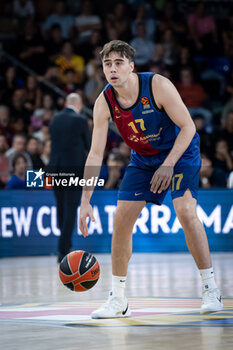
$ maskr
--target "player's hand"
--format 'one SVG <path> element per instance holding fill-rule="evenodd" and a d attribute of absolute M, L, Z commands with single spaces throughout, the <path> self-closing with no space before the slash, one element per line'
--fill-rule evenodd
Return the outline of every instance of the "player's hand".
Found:
<path fill-rule="evenodd" d="M 94 222 L 95 220 L 94 216 L 93 215 L 93 211 L 92 206 L 88 203 L 84 204 L 82 203 L 80 208 L 79 221 L 79 228 L 83 236 L 86 237 L 88 236 L 88 230 L 87 225 L 86 218 L 90 217 L 91 221 Z"/>
<path fill-rule="evenodd" d="M 155 172 L 150 182 L 151 186 L 150 190 L 154 193 L 160 193 L 168 188 L 169 186 L 173 175 L 174 169 L 172 166 L 160 166 Z"/>

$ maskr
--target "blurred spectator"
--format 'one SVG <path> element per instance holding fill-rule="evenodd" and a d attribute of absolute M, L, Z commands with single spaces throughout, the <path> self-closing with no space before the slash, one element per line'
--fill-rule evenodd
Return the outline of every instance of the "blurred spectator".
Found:
<path fill-rule="evenodd" d="M 85 86 L 84 91 L 87 101 L 88 104 L 93 107 L 94 104 L 96 99 L 103 89 L 107 83 L 103 72 L 102 65 L 100 65 L 96 67 L 96 71 L 94 75 L 91 77 L 89 79 L 86 83 Z"/>
<path fill-rule="evenodd" d="M 205 120 L 202 114 L 197 114 L 193 116 L 193 120 L 196 127 L 196 131 L 197 131 L 200 137 L 200 149 L 201 153 L 204 153 L 208 155 L 209 156 L 212 154 L 213 150 L 213 143 L 212 139 L 211 134 L 207 133 L 205 129 Z"/>
<path fill-rule="evenodd" d="M 69 38 L 71 29 L 74 25 L 74 16 L 65 13 L 65 1 L 61 0 L 58 0 L 55 4 L 55 12 L 47 17 L 45 22 L 44 25 L 44 29 L 48 35 L 48 31 L 52 28 L 54 24 L 58 24 L 61 28 L 62 32 L 62 37 L 63 39 L 67 39 Z"/>
<path fill-rule="evenodd" d="M 62 85 L 61 88 L 66 94 L 71 94 L 69 93 L 75 92 L 82 87 L 81 84 L 76 84 L 75 81 L 75 73 L 74 69 L 70 68 L 69 68 L 64 71 L 65 80 L 65 84 Z"/>
<path fill-rule="evenodd" d="M 6 135 L 5 136 L 8 144 L 11 145 L 13 133 L 13 131 L 10 125 L 10 120 L 9 109 L 7 106 L 1 105 L 0 106 L 0 134 Z"/>
<path fill-rule="evenodd" d="M 228 149 L 231 155 L 232 158 L 233 156 L 233 110 L 230 110 L 226 116 L 226 117 L 222 122 L 223 130 L 220 132 L 219 132 L 218 136 L 223 139 L 226 140 L 228 147 Z"/>
<path fill-rule="evenodd" d="M 118 31 L 115 26 L 111 25 L 113 26 L 109 26 L 108 30 L 106 34 L 107 35 L 106 39 L 106 43 L 107 42 L 114 40 L 118 40 L 119 39 L 119 35 Z"/>
<path fill-rule="evenodd" d="M 233 159 L 230 154 L 229 151 L 227 143 L 225 139 L 218 139 L 216 143 L 215 144 L 215 152 L 213 161 L 213 165 L 216 167 L 220 168 L 226 173 L 228 173 L 233 170 Z"/>
<path fill-rule="evenodd" d="M 46 166 L 48 165 L 50 160 L 51 146 L 51 141 L 52 140 L 48 139 L 44 142 L 42 152 L 40 157 L 45 167 Z"/>
<path fill-rule="evenodd" d="M 174 65 L 176 63 L 178 54 L 178 47 L 172 30 L 170 29 L 172 28 L 167 28 L 163 33 L 162 38 L 160 44 L 162 45 L 163 49 L 163 63 L 170 66 L 170 65 Z"/>
<path fill-rule="evenodd" d="M 137 24 L 137 34 L 135 38 L 134 37 L 130 43 L 130 44 L 136 51 L 134 58 L 134 61 L 137 67 L 137 69 L 142 71 L 148 69 L 148 64 L 150 60 L 152 60 L 154 54 L 155 46 L 153 42 L 147 39 L 145 26 L 142 22 Z"/>
<path fill-rule="evenodd" d="M 25 127 L 25 129 L 28 124 L 29 126 L 30 118 L 30 111 L 28 111 L 25 107 L 26 97 L 26 93 L 25 89 L 19 89 L 15 90 L 12 97 L 10 113 L 11 121 L 16 121 L 21 118 Z"/>
<path fill-rule="evenodd" d="M 20 18 L 20 19 L 24 19 L 26 18 L 34 15 L 35 11 L 34 5 L 32 1 L 30 0 L 14 0 L 13 3 L 13 10 L 14 16 Z"/>
<path fill-rule="evenodd" d="M 175 2 L 173 1 L 165 1 L 164 6 L 164 7 L 159 23 L 159 29 L 160 33 L 159 38 L 157 35 L 157 40 L 161 40 L 161 37 L 163 34 L 167 29 L 171 29 L 172 32 L 175 38 L 183 45 L 185 45 L 187 40 L 187 27 L 185 21 L 185 20 L 181 14 L 177 11 Z"/>
<path fill-rule="evenodd" d="M 205 3 L 200 0 L 196 5 L 195 11 L 188 16 L 188 23 L 191 39 L 194 43 L 196 48 L 199 52 L 204 53 L 209 55 L 214 53 L 213 49 L 215 44 L 217 43 L 217 35 L 216 24 L 214 19 L 212 15 L 206 14 L 206 10 Z"/>
<path fill-rule="evenodd" d="M 118 152 L 123 156 L 125 160 L 125 163 L 127 166 L 130 160 L 131 150 L 127 144 L 123 141 L 122 141 L 119 146 L 118 148 Z"/>
<path fill-rule="evenodd" d="M 118 33 L 118 39 L 126 41 L 128 41 L 131 35 L 130 34 L 129 20 L 128 17 L 126 4 L 123 2 L 117 2 L 112 13 L 108 13 L 106 17 L 105 25 L 106 27 L 106 33 L 113 26 L 117 29 Z"/>
<path fill-rule="evenodd" d="M 22 133 L 27 133 L 29 132 L 29 128 L 30 127 L 26 128 L 25 123 L 22 117 L 18 117 L 18 118 L 14 120 L 11 122 L 11 126 L 13 133 L 13 134 Z"/>
<path fill-rule="evenodd" d="M 49 126 L 53 115 L 51 111 L 45 111 L 43 115 L 42 124 L 41 129 L 33 133 L 33 136 L 40 140 L 42 144 L 43 143 L 49 138 L 50 138 L 49 133 Z"/>
<path fill-rule="evenodd" d="M 191 69 L 187 68 L 183 68 L 181 71 L 181 82 L 177 83 L 177 87 L 178 91 L 180 94 L 182 99 L 189 110 L 189 111 L 193 117 L 196 114 L 201 114 L 204 116 L 206 125 L 210 127 L 211 123 L 212 115 L 210 111 L 204 108 L 203 105 L 207 97 L 201 84 L 193 82 L 193 77 Z"/>
<path fill-rule="evenodd" d="M 201 188 L 205 188 L 218 187 L 225 188 L 227 183 L 226 179 L 226 175 L 224 171 L 222 169 L 213 167 L 213 164 L 211 160 L 205 154 L 201 154 L 202 162 L 200 173 L 200 186 Z"/>
<path fill-rule="evenodd" d="M 45 74 L 39 77 L 38 78 L 38 79 L 40 82 L 47 81 L 52 84 L 59 87 L 61 84 L 60 73 L 59 68 L 55 63 L 50 65 L 49 65 L 46 70 Z M 47 93 L 51 93 L 51 89 L 48 91 L 46 90 Z M 45 89 L 47 88 L 43 88 L 43 92 Z"/>
<path fill-rule="evenodd" d="M 85 67 L 84 64 L 84 60 L 81 56 L 74 54 L 72 45 L 70 41 L 65 41 L 62 47 L 62 49 L 61 53 L 55 62 L 59 67 L 62 82 L 64 83 L 65 81 L 65 72 L 68 68 L 72 68 L 75 72 L 75 83 L 82 83 L 84 78 L 84 71 Z"/>
<path fill-rule="evenodd" d="M 232 58 L 233 56 L 233 10 L 232 8 L 227 18 L 226 19 L 226 25 L 224 29 L 222 34 L 224 46 L 224 51 L 225 55 Z"/>
<path fill-rule="evenodd" d="M 53 114 L 56 112 L 53 99 L 51 95 L 49 94 L 45 94 L 44 96 L 43 94 L 42 104 L 41 108 L 36 109 L 30 119 L 31 121 L 31 125 L 33 130 L 36 131 L 40 129 L 42 125 L 43 117 L 43 116 L 47 111 Z"/>
<path fill-rule="evenodd" d="M 193 70 L 191 71 L 195 71 L 195 65 L 190 51 L 188 47 L 184 46 L 183 46 L 181 47 L 180 47 L 178 52 L 177 61 L 173 71 L 173 78 L 175 81 L 179 80 L 179 73 L 181 70 L 186 68 L 189 67 Z"/>
<path fill-rule="evenodd" d="M 40 157 L 40 144 L 39 140 L 35 137 L 30 137 L 27 142 L 26 150 L 28 153 L 32 161 L 34 171 L 35 170 L 36 170 L 44 167 L 44 163 L 42 161 Z"/>
<path fill-rule="evenodd" d="M 13 189 L 26 189 L 26 175 L 27 161 L 26 157 L 22 154 L 16 154 L 14 158 L 13 159 L 13 164 L 12 162 L 13 168 L 13 174 L 7 183 L 6 188 L 6 189 L 10 190 Z"/>
<path fill-rule="evenodd" d="M 38 86 L 35 76 L 29 75 L 27 77 L 25 90 L 26 94 L 26 100 L 24 105 L 30 112 L 35 110 L 37 108 L 41 107 L 42 97 L 42 92 L 40 88 Z"/>
<path fill-rule="evenodd" d="M 106 160 L 107 154 L 111 152 L 113 149 L 118 148 L 120 144 L 122 141 L 122 139 L 117 128 L 114 128 L 115 127 L 115 123 L 113 123 L 113 128 L 109 128 L 108 132 L 107 141 L 105 152 L 106 153 L 104 157 L 105 161 Z"/>
<path fill-rule="evenodd" d="M 88 41 L 90 39 L 91 35 L 94 30 L 99 30 L 103 27 L 102 26 L 101 20 L 99 16 L 95 14 L 93 14 L 93 5 L 91 1 L 89 0 L 83 0 L 82 3 L 81 8 L 81 12 L 75 19 L 75 25 L 78 31 L 78 35 L 79 41 L 80 42 Z"/>
<path fill-rule="evenodd" d="M 4 188 L 6 184 L 9 179 L 9 170 L 8 159 L 5 154 L 6 151 L 8 147 L 6 138 L 4 135 L 0 134 L 0 189 Z"/>
<path fill-rule="evenodd" d="M 24 134 L 20 133 L 16 134 L 15 134 L 13 138 L 12 147 L 6 151 L 5 155 L 8 157 L 9 168 L 9 172 L 12 172 L 13 168 L 13 160 L 16 155 L 21 154 L 25 157 L 27 164 L 27 166 L 30 170 L 32 167 L 32 162 L 30 156 L 27 154 L 26 149 L 26 137 Z"/>
<path fill-rule="evenodd" d="M 92 32 L 89 40 L 84 42 L 79 45 L 78 44 L 77 50 L 82 57 L 84 57 L 86 63 L 87 62 L 95 57 L 95 50 L 96 48 L 101 46 L 102 42 L 102 38 L 101 33 L 99 30 L 93 30 Z"/>
<path fill-rule="evenodd" d="M 145 3 L 138 6 L 136 14 L 136 18 L 132 21 L 131 27 L 131 31 L 134 37 L 137 33 L 137 25 L 140 23 L 144 23 L 145 28 L 146 32 L 146 36 L 148 40 L 153 41 L 155 36 L 156 22 L 152 15 L 151 14 L 150 7 L 148 7 Z"/>
<path fill-rule="evenodd" d="M 103 48 L 99 46 L 95 48 L 94 53 L 94 57 L 90 60 L 89 61 L 86 66 L 86 74 L 88 79 L 94 76 L 99 66 L 103 64 L 102 63 L 100 56 L 100 52 L 102 49 Z"/>
<path fill-rule="evenodd" d="M 45 43 L 46 51 L 48 55 L 51 62 L 54 62 L 61 51 L 64 39 L 62 37 L 62 33 L 61 28 L 59 24 L 54 24 L 49 32 L 48 37 Z"/>
<path fill-rule="evenodd" d="M 39 74 L 43 74 L 47 66 L 48 62 L 47 56 L 45 52 L 45 44 L 42 37 L 39 32 L 38 27 L 36 23 L 29 18 L 25 23 L 23 29 L 23 34 L 19 36 L 15 45 L 15 49 L 19 58 L 24 64 L 32 69 Z"/>
<path fill-rule="evenodd" d="M 0 101 L 2 101 L 2 103 L 8 106 L 10 106 L 12 95 L 15 89 L 16 90 L 18 88 L 23 86 L 23 80 L 16 77 L 16 68 L 13 66 L 8 66 L 4 72 L 5 73 L 4 76 L 3 80 L 0 81 Z"/>
<path fill-rule="evenodd" d="M 118 152 L 113 152 L 108 155 L 107 162 L 107 166 L 105 165 L 102 166 L 99 177 L 104 180 L 105 185 L 104 188 L 107 189 L 118 189 L 119 187 L 124 174 L 126 164 L 125 162 L 125 158 Z"/>

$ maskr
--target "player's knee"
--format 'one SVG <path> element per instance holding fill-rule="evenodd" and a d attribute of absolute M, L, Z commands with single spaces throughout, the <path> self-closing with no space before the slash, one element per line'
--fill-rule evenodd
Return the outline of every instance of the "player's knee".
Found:
<path fill-rule="evenodd" d="M 114 215 L 113 222 L 114 232 L 123 233 L 128 232 L 126 231 L 131 230 L 132 223 L 130 219 L 127 214 L 128 214 L 124 208 L 122 207 L 118 207 L 115 212 Z"/>
<path fill-rule="evenodd" d="M 114 214 L 113 222 L 114 230 L 114 231 L 120 229 L 124 220 L 124 216 L 122 211 L 121 208 L 117 208 Z"/>
<path fill-rule="evenodd" d="M 196 211 L 191 207 L 187 205 L 187 206 L 184 205 L 176 209 L 176 213 L 181 224 L 190 225 L 192 225 L 195 220 L 196 220 L 197 216 Z"/>

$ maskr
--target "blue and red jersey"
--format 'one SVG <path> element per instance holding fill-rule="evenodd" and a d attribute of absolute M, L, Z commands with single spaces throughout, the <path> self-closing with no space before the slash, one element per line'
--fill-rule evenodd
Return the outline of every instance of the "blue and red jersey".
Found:
<path fill-rule="evenodd" d="M 152 89 L 152 80 L 154 73 L 138 73 L 139 85 L 139 92 L 137 100 L 134 105 L 129 108 L 125 108 L 121 107 L 117 100 L 113 87 L 109 83 L 104 90 L 104 95 L 108 104 L 112 117 L 124 141 L 131 149 L 140 154 L 145 155 L 155 155 L 161 151 L 170 150 L 173 146 L 178 133 L 179 133 L 179 129 L 172 121 L 164 110 L 158 108 L 154 99 Z M 196 133 L 191 143 L 197 141 L 199 138 L 197 133 Z"/>

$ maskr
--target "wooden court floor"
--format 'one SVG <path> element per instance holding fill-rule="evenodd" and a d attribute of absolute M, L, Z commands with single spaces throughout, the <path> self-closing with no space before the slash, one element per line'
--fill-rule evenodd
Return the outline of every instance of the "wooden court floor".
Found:
<path fill-rule="evenodd" d="M 233 349 L 233 253 L 211 254 L 217 282 L 221 289 L 224 300 L 224 311 L 210 315 L 201 316 L 199 310 L 201 303 L 201 285 L 199 275 L 190 254 L 135 254 L 130 262 L 127 283 L 127 293 L 132 313 L 132 317 L 126 319 L 100 320 L 90 320 L 90 313 L 106 300 L 111 281 L 111 262 L 110 255 L 96 255 L 101 267 L 101 276 L 97 284 L 92 290 L 82 293 L 75 293 L 66 288 L 60 283 L 58 275 L 58 267 L 55 256 L 0 259 L 0 349 L 9 350 L 65 350 L 94 349 L 108 350 L 112 349 L 141 350 L 161 349 L 166 350 L 228 350 Z"/>

